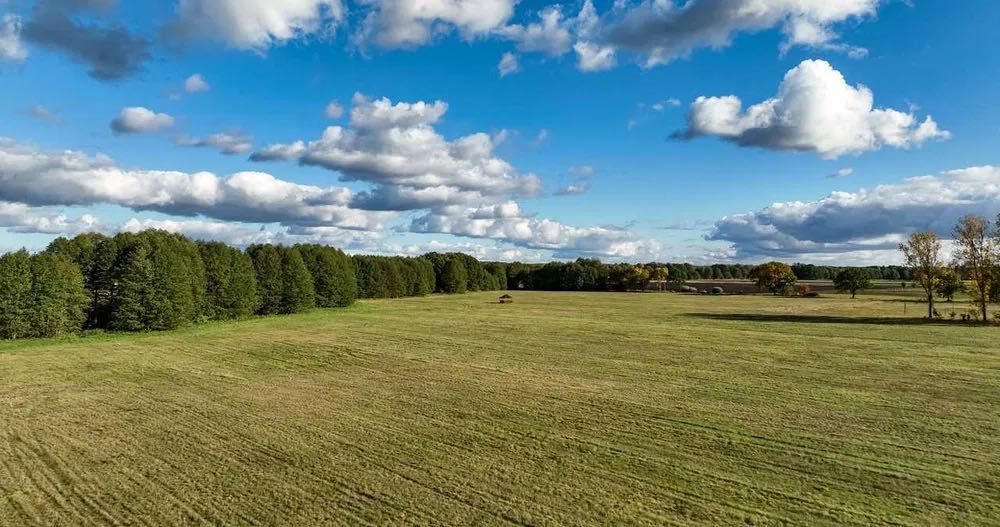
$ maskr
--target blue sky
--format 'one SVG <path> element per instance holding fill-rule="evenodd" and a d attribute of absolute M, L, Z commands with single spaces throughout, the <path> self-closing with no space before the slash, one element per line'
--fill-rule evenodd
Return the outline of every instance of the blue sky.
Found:
<path fill-rule="evenodd" d="M 761 261 L 767 259 L 841 263 L 896 262 L 895 244 L 913 230 L 935 229 L 946 236 L 959 215 L 1000 213 L 1000 168 L 994 166 L 1000 132 L 1000 70 L 997 66 L 999 4 L 985 1 L 765 0 L 552 3 L 506 0 L 287 1 L 181 0 L 133 3 L 110 0 L 0 1 L 0 227 L 0 249 L 40 248 L 57 235 L 154 227 L 235 243 L 319 241 L 357 252 L 415 254 L 431 250 L 463 250 L 488 259 L 542 260 L 594 256 L 609 260 Z M 256 163 L 271 146 L 283 146 L 286 154 Z M 194 74 L 206 82 L 200 91 L 184 89 Z M 342 116 L 327 116 L 323 110 L 333 101 L 343 108 Z M 517 70 L 502 74 L 498 65 L 506 54 Z"/>

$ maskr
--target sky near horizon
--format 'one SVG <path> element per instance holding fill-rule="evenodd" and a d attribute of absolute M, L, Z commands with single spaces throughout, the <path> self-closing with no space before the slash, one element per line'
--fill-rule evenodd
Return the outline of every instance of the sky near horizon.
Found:
<path fill-rule="evenodd" d="M 1000 37 L 1000 3 L 984 0 L 686 0 L 550 2 L 505 0 L 175 0 L 136 2 L 112 0 L 0 0 L 0 250 L 39 249 L 59 235 L 159 228 L 242 246 L 257 242 L 330 244 L 352 252 L 417 255 L 430 251 L 463 251 L 484 259 L 532 261 L 593 257 L 611 261 L 757 262 L 771 259 L 832 264 L 897 264 L 896 245 L 912 231 L 934 230 L 947 238 L 960 215 L 1000 213 Z"/>

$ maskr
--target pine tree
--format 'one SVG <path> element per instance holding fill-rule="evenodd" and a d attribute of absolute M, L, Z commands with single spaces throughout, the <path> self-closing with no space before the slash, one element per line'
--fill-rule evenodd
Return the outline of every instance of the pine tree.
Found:
<path fill-rule="evenodd" d="M 32 279 L 30 259 L 26 251 L 22 250 L 17 252 L 5 254 L 0 259 L 0 338 L 7 339 L 13 339 L 25 337 L 30 332 L 29 306 Z"/>
<path fill-rule="evenodd" d="M 280 308 L 280 313 L 296 313 L 306 311 L 315 307 L 315 293 L 310 273 L 297 249 L 285 247 L 281 249 L 282 279 L 282 292 Z"/>

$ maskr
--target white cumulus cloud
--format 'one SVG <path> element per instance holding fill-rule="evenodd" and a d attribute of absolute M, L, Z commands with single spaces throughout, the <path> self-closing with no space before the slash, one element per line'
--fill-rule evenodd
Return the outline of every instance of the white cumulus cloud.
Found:
<path fill-rule="evenodd" d="M 188 93 L 197 93 L 210 91 L 211 87 L 201 74 L 193 74 L 186 79 L 185 84 L 185 91 Z"/>
<path fill-rule="evenodd" d="M 476 133 L 448 141 L 433 128 L 449 108 L 445 102 L 394 103 L 386 98 L 372 100 L 359 94 L 354 96 L 349 127 L 331 126 L 315 141 L 270 145 L 253 154 L 250 159 L 257 161 L 296 160 L 303 164 L 322 167 L 339 172 L 344 180 L 370 182 L 376 187 L 358 198 L 357 205 L 377 210 L 404 210 L 442 205 L 453 199 L 453 203 L 465 203 L 470 200 L 507 195 L 532 195 L 540 192 L 540 182 L 536 176 L 520 174 L 511 164 L 494 155 L 495 140 L 486 133 Z"/>
<path fill-rule="evenodd" d="M 569 51 L 572 44 L 572 36 L 563 17 L 560 5 L 553 5 L 545 8 L 538 13 L 539 21 L 525 25 L 515 24 L 509 25 L 499 29 L 498 33 L 504 37 L 516 42 L 518 50 L 524 52 L 540 52 L 552 56 L 559 56 Z"/>
<path fill-rule="evenodd" d="M 706 135 L 714 135 L 740 145 L 780 150 L 795 150 L 813 152 L 825 158 L 836 158 L 846 154 L 858 154 L 886 147 L 907 148 L 919 146 L 929 140 L 950 138 L 950 133 L 941 129 L 930 115 L 921 121 L 911 112 L 874 107 L 874 94 L 864 85 L 850 86 L 841 73 L 823 60 L 806 60 L 788 72 L 780 85 L 777 96 L 744 109 L 738 96 L 698 97 L 692 105 L 688 118 L 688 129 L 677 135 L 689 138 Z"/>
<path fill-rule="evenodd" d="M 196 38 L 221 41 L 237 49 L 263 50 L 300 37 L 331 32 L 344 17 L 344 7 L 339 0 L 180 0 L 176 7 L 177 19 L 168 26 L 169 32 L 181 38 Z"/>
<path fill-rule="evenodd" d="M 121 110 L 119 116 L 112 120 L 110 124 L 111 129 L 117 134 L 136 134 L 162 131 L 172 128 L 174 124 L 174 118 L 168 114 L 162 113 L 158 113 L 143 107 L 128 107 Z"/>
<path fill-rule="evenodd" d="M 513 15 L 516 0 L 362 0 L 371 8 L 360 30 L 355 36 L 355 41 L 362 43 L 373 41 L 380 46 L 388 48 L 409 48 L 426 44 L 436 35 L 456 30 L 466 40 L 486 35 L 503 26 Z"/>

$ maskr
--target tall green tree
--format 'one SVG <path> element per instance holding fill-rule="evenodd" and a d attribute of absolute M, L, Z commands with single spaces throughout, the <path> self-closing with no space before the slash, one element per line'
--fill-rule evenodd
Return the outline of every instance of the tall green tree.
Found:
<path fill-rule="evenodd" d="M 29 306 L 30 334 L 36 337 L 53 337 L 78 332 L 83 328 L 89 303 L 88 296 L 84 288 L 84 280 L 77 264 L 68 257 L 56 254 L 42 253 L 31 257 L 32 279 Z"/>
<path fill-rule="evenodd" d="M 281 254 L 282 276 L 282 292 L 280 308 L 280 312 L 286 314 L 303 312 L 315 307 L 315 292 L 312 278 L 298 250 L 293 247 L 282 247 L 280 250 Z"/>
<path fill-rule="evenodd" d="M 247 249 L 247 253 L 252 259 L 258 290 L 258 302 L 257 313 L 261 315 L 270 315 L 282 313 L 282 299 L 284 288 L 283 284 L 282 255 L 278 247 L 270 244 L 252 245 Z"/>
<path fill-rule="evenodd" d="M 377 258 L 372 256 L 359 255 L 355 255 L 351 257 L 355 267 L 358 292 L 360 298 L 384 298 L 388 297 L 388 290 L 386 280 L 384 267 L 380 264 Z"/>
<path fill-rule="evenodd" d="M 97 242 L 90 264 L 84 271 L 85 286 L 90 298 L 90 304 L 86 326 L 90 328 L 105 328 L 109 327 L 119 288 L 116 276 L 118 260 L 118 241 L 113 238 L 106 238 Z"/>
<path fill-rule="evenodd" d="M 81 271 L 85 276 L 92 263 L 98 247 L 101 243 L 109 239 L 107 236 L 97 233 L 83 233 L 71 239 L 63 237 L 58 238 L 50 243 L 44 252 L 52 254 L 59 254 L 68 257 L 77 264 Z"/>
<path fill-rule="evenodd" d="M 355 274 L 354 263 L 346 254 L 339 250 L 331 247 L 319 245 L 296 245 L 312 277 L 316 299 L 316 305 L 323 308 L 348 306 L 354 303 L 358 295 L 357 278 Z"/>
<path fill-rule="evenodd" d="M 259 303 L 256 276 L 251 258 L 243 252 L 219 242 L 204 242 L 198 244 L 205 271 L 205 300 L 203 306 L 204 316 L 210 320 L 220 320 L 246 318 L 254 314 Z"/>
<path fill-rule="evenodd" d="M 465 293 L 468 289 L 468 278 L 467 271 L 463 262 L 456 258 L 449 258 L 446 262 L 443 268 L 439 282 L 441 288 L 441 292 L 449 294 L 456 294 Z"/>
<path fill-rule="evenodd" d="M 201 300 L 204 294 L 204 270 L 196 246 L 185 238 L 162 231 L 149 230 L 136 234 L 125 233 L 117 235 L 118 257 L 115 270 L 116 288 L 109 328 L 126 331 L 164 330 L 177 328 L 197 320 L 201 313 Z"/>
<path fill-rule="evenodd" d="M 22 250 L 0 256 L 0 338 L 7 339 L 21 338 L 28 335 L 31 327 L 29 318 L 32 277 L 30 257 L 26 251 Z"/>

